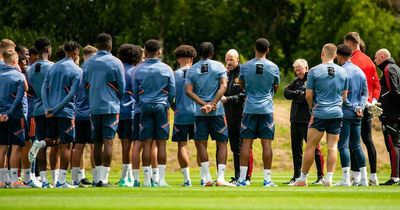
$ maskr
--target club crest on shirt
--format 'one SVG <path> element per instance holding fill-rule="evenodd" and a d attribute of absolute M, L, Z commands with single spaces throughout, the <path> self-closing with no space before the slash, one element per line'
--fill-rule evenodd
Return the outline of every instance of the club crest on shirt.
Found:
<path fill-rule="evenodd" d="M 239 84 L 239 78 L 238 77 L 234 79 L 234 83 L 237 84 Z"/>

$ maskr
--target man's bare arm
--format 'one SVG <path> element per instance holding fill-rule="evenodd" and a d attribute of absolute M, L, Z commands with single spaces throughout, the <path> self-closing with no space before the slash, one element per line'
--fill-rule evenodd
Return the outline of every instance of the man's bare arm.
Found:
<path fill-rule="evenodd" d="M 196 102 L 197 103 L 203 106 L 207 104 L 207 102 L 206 102 L 199 97 L 198 95 L 193 92 L 193 85 L 191 84 L 186 84 L 186 95 Z"/>
<path fill-rule="evenodd" d="M 313 107 L 313 90 L 309 89 L 306 89 L 306 99 L 310 109 L 314 108 Z"/>
<path fill-rule="evenodd" d="M 227 89 L 227 79 L 225 78 L 221 78 L 220 81 L 220 85 L 215 97 L 213 101 L 212 100 L 212 104 L 217 104 L 220 100 L 222 96 L 223 96 Z"/>

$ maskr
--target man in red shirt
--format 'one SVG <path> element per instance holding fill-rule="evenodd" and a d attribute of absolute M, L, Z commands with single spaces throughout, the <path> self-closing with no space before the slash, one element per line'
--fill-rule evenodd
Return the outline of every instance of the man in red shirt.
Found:
<path fill-rule="evenodd" d="M 368 89 L 368 103 L 375 104 L 379 98 L 381 87 L 379 81 L 379 77 L 377 73 L 376 68 L 373 62 L 367 55 L 362 52 L 365 51 L 365 45 L 363 41 L 357 32 L 350 32 L 344 36 L 344 44 L 348 46 L 352 49 L 352 54 L 351 61 L 356 65 L 362 69 L 366 76 Z M 376 173 L 377 158 L 376 157 L 376 150 L 373 142 L 371 129 L 372 127 L 372 117 L 366 108 L 364 110 L 361 128 L 361 136 L 364 143 L 367 149 L 370 166 L 370 185 L 379 185 L 378 179 Z M 354 175 L 355 183 L 359 182 L 360 173 L 357 166 L 351 153 L 351 169 Z"/>

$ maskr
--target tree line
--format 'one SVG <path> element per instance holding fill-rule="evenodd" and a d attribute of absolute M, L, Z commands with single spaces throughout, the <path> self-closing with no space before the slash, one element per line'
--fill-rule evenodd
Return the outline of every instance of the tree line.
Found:
<path fill-rule="evenodd" d="M 95 43 L 97 33 L 104 32 L 110 33 L 114 39 L 114 53 L 122 43 L 129 43 L 141 45 L 151 37 L 162 41 L 164 52 L 163 60 L 172 66 L 176 65 L 173 50 L 181 44 L 189 44 L 197 47 L 202 41 L 212 41 L 216 48 L 216 59 L 223 60 L 227 50 L 231 48 L 237 49 L 241 55 L 241 62 L 253 58 L 253 45 L 255 40 L 260 37 L 266 37 L 271 43 L 271 51 L 270 58 L 281 67 L 284 75 L 293 75 L 291 68 L 292 62 L 297 58 L 301 57 L 306 58 L 311 66 L 319 64 L 321 47 L 328 42 L 338 44 L 342 42 L 345 34 L 350 31 L 358 31 L 366 44 L 366 52 L 372 59 L 377 49 L 385 47 L 390 50 L 395 60 L 400 60 L 400 34 L 399 3 L 395 0 L 340 0 L 336 1 L 290 0 L 267 0 L 263 1 L 249 0 L 119 0 L 112 1 L 101 0 L 3 0 L 0 4 L 0 38 L 9 38 L 20 44 L 30 47 L 38 36 L 45 36 L 51 39 L 54 48 L 68 40 L 75 40 L 83 45 Z"/>

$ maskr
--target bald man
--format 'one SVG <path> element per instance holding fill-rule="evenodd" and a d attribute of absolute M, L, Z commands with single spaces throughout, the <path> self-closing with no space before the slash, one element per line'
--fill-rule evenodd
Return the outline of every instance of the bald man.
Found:
<path fill-rule="evenodd" d="M 333 43 L 324 44 L 321 55 L 322 64 L 316 66 L 311 68 L 307 76 L 306 95 L 306 99 L 310 109 L 312 110 L 307 137 L 307 143 L 303 160 L 302 171 L 299 179 L 294 182 L 292 186 L 307 186 L 307 176 L 314 160 L 315 152 L 317 146 L 326 131 L 327 134 L 328 157 L 327 160 L 327 174 L 324 186 L 332 186 L 332 179 L 337 160 L 337 146 L 341 130 L 343 113 L 342 108 L 343 101 L 347 98 L 348 81 L 346 72 L 343 68 L 333 63 L 333 61 L 336 57 L 337 48 Z"/>
<path fill-rule="evenodd" d="M 382 124 L 382 129 L 384 136 L 386 146 L 390 156 L 391 170 L 391 178 L 381 185 L 399 185 L 400 161 L 400 147 L 399 149 L 400 134 L 399 130 L 400 126 L 400 110 L 397 108 L 400 107 L 400 68 L 397 66 L 390 53 L 387 49 L 381 49 L 376 52 L 374 61 L 382 71 L 382 75 L 380 79 L 381 90 L 379 102 L 382 103 L 383 113 L 380 117 Z"/>
<path fill-rule="evenodd" d="M 240 65 L 239 64 L 239 55 L 236 49 L 230 49 L 226 54 L 225 58 L 226 68 L 228 72 L 228 85 L 227 90 L 221 100 L 224 104 L 225 114 L 227 120 L 228 128 L 228 136 L 231 148 L 233 155 L 235 174 L 231 182 L 235 182 L 239 178 L 240 172 L 240 150 L 241 146 L 240 131 L 240 127 L 242 118 L 243 108 L 245 97 L 244 92 L 240 89 L 239 82 Z M 252 153 L 250 153 L 249 168 L 247 175 L 247 180 L 249 184 L 252 171 L 252 167 L 253 159 Z"/>

